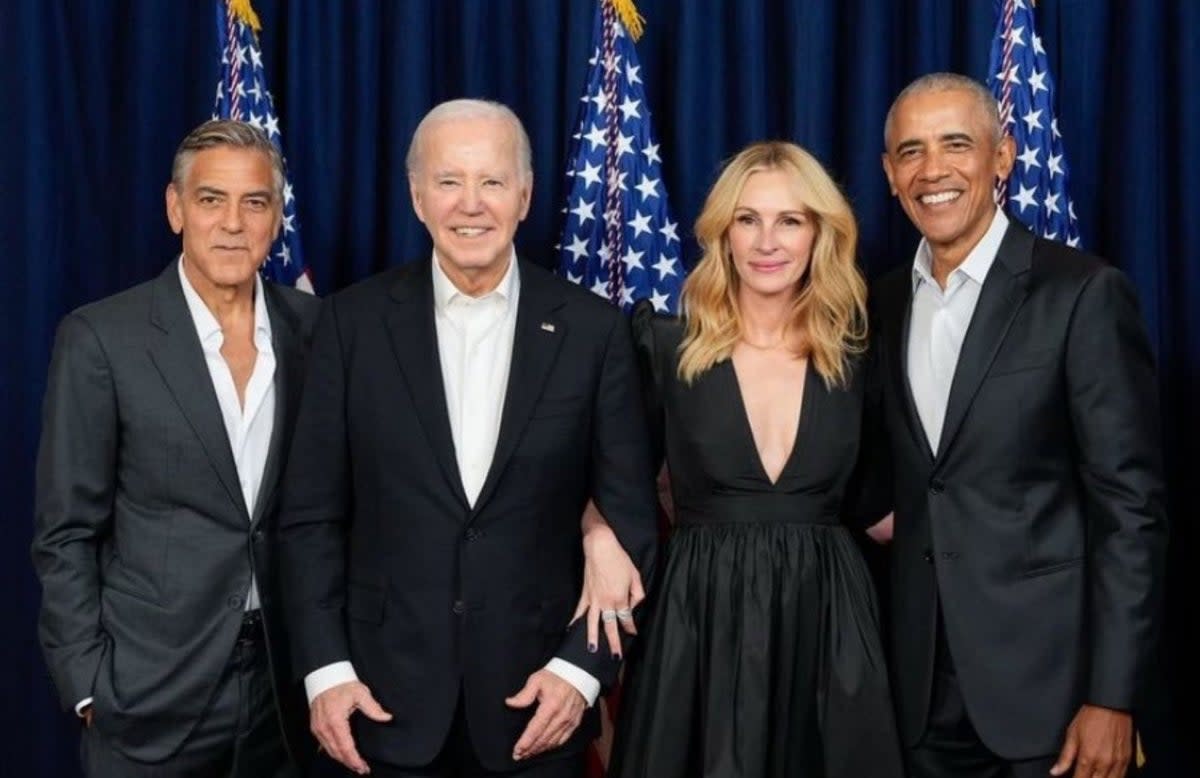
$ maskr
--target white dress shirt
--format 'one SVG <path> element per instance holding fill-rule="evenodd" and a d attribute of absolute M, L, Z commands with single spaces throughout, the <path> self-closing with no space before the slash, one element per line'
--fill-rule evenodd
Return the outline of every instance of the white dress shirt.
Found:
<path fill-rule="evenodd" d="M 242 495 L 248 512 L 252 517 L 260 488 L 273 430 L 276 400 L 274 382 L 276 363 L 272 345 L 272 333 L 261 280 L 255 277 L 254 306 L 254 342 L 258 353 L 252 373 L 245 389 L 245 404 L 240 403 L 231 372 L 220 351 L 224 337 L 219 323 L 189 281 L 184 271 L 185 258 L 181 255 L 177 267 L 184 297 L 201 344 L 206 364 L 219 405 L 239 479 Z M 259 609 L 260 601 L 256 583 L 252 575 L 245 603 L 245 611 Z M 90 696 L 76 705 L 76 712 L 81 713 L 93 700 Z"/>
<path fill-rule="evenodd" d="M 435 323 L 441 369 L 456 460 L 465 494 L 471 506 L 475 504 L 491 466 L 498 438 L 511 364 L 520 289 L 518 264 L 514 251 L 507 270 L 495 289 L 476 298 L 461 292 L 445 273 L 435 252 L 432 263 L 432 275 Z M 304 678 L 309 703 L 322 692 L 338 684 L 358 679 L 351 662 L 340 661 L 315 670 Z M 576 688 L 590 707 L 600 693 L 600 683 L 595 677 L 573 664 L 553 657 L 545 667 Z"/>
<path fill-rule="evenodd" d="M 948 275 L 944 290 L 932 275 L 932 255 L 926 239 L 921 240 L 914 260 L 912 276 L 913 292 L 907 348 L 908 379 L 918 414 L 932 452 L 937 455 L 949 395 L 962 344 L 974 313 L 984 281 L 994 261 L 1009 222 L 1001 209 L 997 208 L 989 229 L 957 268 Z"/>

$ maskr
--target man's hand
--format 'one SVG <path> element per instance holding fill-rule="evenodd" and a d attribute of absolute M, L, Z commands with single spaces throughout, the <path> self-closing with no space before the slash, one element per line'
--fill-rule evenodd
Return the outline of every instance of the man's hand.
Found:
<path fill-rule="evenodd" d="M 1133 730 L 1132 717 L 1128 713 L 1098 706 L 1084 704 L 1080 708 L 1067 730 L 1060 756 L 1049 773 L 1054 776 L 1066 775 L 1074 762 L 1074 778 L 1124 778 L 1132 756 L 1133 744 Z"/>
<path fill-rule="evenodd" d="M 367 774 L 371 769 L 358 753 L 350 729 L 349 720 L 356 710 L 374 721 L 383 722 L 391 720 L 392 716 L 381 707 L 364 684 L 358 681 L 351 681 L 330 688 L 314 698 L 310 706 L 310 728 L 321 748 L 333 758 L 357 774 Z"/>
<path fill-rule="evenodd" d="M 92 705 L 89 705 L 83 709 L 79 715 L 82 719 L 85 728 L 90 729 L 93 721 L 94 709 Z"/>
<path fill-rule="evenodd" d="M 537 710 L 514 747 L 513 760 L 519 760 L 529 758 L 566 743 L 579 725 L 587 705 L 582 695 L 569 683 L 548 670 L 543 669 L 532 674 L 518 693 L 505 701 L 510 708 L 524 709 L 537 702 Z"/>

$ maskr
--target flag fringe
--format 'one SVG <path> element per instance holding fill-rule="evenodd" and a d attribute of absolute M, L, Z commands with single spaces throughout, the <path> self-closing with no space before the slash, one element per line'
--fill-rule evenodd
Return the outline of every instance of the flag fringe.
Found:
<path fill-rule="evenodd" d="M 229 13 L 239 21 L 247 25 L 256 33 L 261 32 L 261 23 L 251 4 L 251 0 L 227 0 L 227 6 Z"/>
<path fill-rule="evenodd" d="M 633 0 L 603 0 L 611 3 L 622 23 L 634 41 L 639 40 L 644 31 L 645 20 L 639 13 Z"/>

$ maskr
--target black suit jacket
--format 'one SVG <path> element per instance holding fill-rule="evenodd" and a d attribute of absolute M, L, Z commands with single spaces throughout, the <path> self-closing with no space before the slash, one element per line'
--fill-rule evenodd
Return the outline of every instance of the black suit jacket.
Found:
<path fill-rule="evenodd" d="M 912 292 L 911 262 L 882 279 L 873 291 L 874 362 L 883 411 L 876 425 L 894 472 L 893 637 L 900 725 L 906 742 L 913 745 L 925 729 L 932 683 L 938 602 L 968 713 L 985 745 L 1003 758 L 1020 759 L 1055 752 L 1077 707 L 1084 702 L 1128 711 L 1133 706 L 1157 624 L 1166 535 L 1156 379 L 1151 352 L 1130 285 L 1118 271 L 1074 249 L 1038 238 L 1011 224 L 983 286 L 954 375 L 937 456 L 932 453 L 914 406 L 907 376 L 907 333 Z"/>
<path fill-rule="evenodd" d="M 291 678 L 288 645 L 282 637 L 272 546 L 279 480 L 295 414 L 308 342 L 320 303 L 311 296 L 266 282 L 264 287 L 276 361 L 276 414 L 269 454 L 253 516 L 247 509 L 202 348 L 173 261 L 158 278 L 72 312 L 60 324 L 50 367 L 37 469 L 36 514 L 33 560 L 43 588 L 38 635 L 62 704 L 68 711 L 84 698 L 93 697 L 94 726 L 124 754 L 143 761 L 163 760 L 179 749 L 201 716 L 234 648 L 252 572 L 256 576 L 266 622 L 277 697 L 294 757 L 302 764 L 311 750 L 301 689 Z"/>
<path fill-rule="evenodd" d="M 461 689 L 472 741 L 482 762 L 495 771 L 512 768 L 511 752 L 531 713 L 508 709 L 503 700 L 520 689 L 527 677 L 555 654 L 609 683 L 619 666 L 606 652 L 587 653 L 583 627 L 567 630 L 582 582 L 580 517 L 591 495 L 649 582 L 657 527 L 655 494 L 631 335 L 619 309 L 531 264 L 520 262 L 520 290 L 511 368 L 494 461 L 474 508 L 468 506 L 456 464 L 436 340 L 430 259 L 378 275 L 329 299 L 318 325 L 287 477 L 281 525 L 282 558 L 289 626 L 301 676 L 337 660 L 351 660 L 360 678 L 395 719 L 382 725 L 354 716 L 354 734 L 362 756 L 404 766 L 427 764 L 445 742 Z M 558 754 L 579 751 L 599 729 L 594 709 L 571 741 Z"/>

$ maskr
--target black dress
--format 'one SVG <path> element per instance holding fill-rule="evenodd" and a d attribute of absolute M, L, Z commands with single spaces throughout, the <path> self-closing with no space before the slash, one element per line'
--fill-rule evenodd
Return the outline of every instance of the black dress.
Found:
<path fill-rule="evenodd" d="M 688 386 L 676 377 L 677 353 L 683 330 L 678 320 L 655 317 L 645 304 L 636 309 L 633 320 L 653 427 L 670 472 L 676 519 L 643 633 L 645 641 L 630 671 L 608 775 L 615 778 L 890 778 L 902 774 L 872 581 L 853 538 L 842 522 L 847 489 L 857 458 L 863 398 L 862 378 L 856 375 L 848 388 L 829 390 L 810 364 L 794 448 L 776 483 L 770 481 L 761 465 L 731 361 L 720 362 Z"/>

